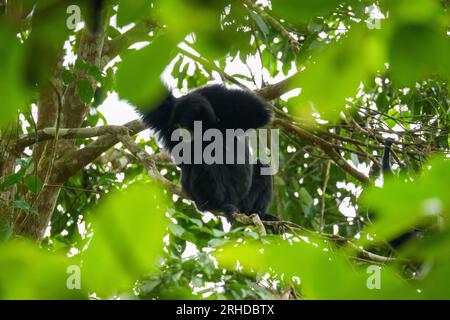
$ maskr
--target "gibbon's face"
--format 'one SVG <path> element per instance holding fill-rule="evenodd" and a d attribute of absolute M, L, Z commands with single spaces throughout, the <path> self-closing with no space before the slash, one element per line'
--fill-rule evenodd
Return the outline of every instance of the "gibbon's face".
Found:
<path fill-rule="evenodd" d="M 179 100 L 174 106 L 170 121 L 170 124 L 176 127 L 183 128 L 193 132 L 195 121 L 202 121 L 202 129 L 213 127 L 217 122 L 217 118 L 208 100 L 200 95 L 189 95 L 179 99 Z"/>

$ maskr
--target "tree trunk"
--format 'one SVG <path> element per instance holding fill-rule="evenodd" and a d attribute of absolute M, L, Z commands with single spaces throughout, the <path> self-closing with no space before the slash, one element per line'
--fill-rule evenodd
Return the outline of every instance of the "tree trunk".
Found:
<path fill-rule="evenodd" d="M 14 234 L 32 238 L 38 242 L 42 240 L 48 227 L 53 213 L 63 184 L 70 176 L 61 175 L 57 163 L 59 159 L 66 155 L 76 152 L 75 140 L 58 140 L 58 136 L 53 140 L 37 143 L 33 150 L 33 166 L 30 170 L 30 174 L 34 173 L 44 182 L 44 186 L 38 194 L 27 193 L 25 197 L 37 213 L 35 214 L 22 211 L 18 213 L 14 228 Z M 38 101 L 38 112 L 37 129 L 52 127 L 61 128 L 80 128 L 90 106 L 81 101 L 77 91 L 77 85 L 80 80 L 88 80 L 94 90 L 97 85 L 96 80 L 85 71 L 77 71 L 76 80 L 65 89 L 60 78 L 63 64 L 59 63 L 49 85 L 42 91 Z M 95 37 L 85 28 L 81 37 L 77 56 L 85 62 L 95 66 L 101 70 L 101 57 L 105 36 L 103 32 Z M 105 9 L 103 15 L 105 22 L 109 20 L 109 9 Z M 104 31 L 108 24 L 104 23 Z"/>

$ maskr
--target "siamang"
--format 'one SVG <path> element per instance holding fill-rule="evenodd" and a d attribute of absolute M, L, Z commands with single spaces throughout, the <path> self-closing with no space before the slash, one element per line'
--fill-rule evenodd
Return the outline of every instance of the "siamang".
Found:
<path fill-rule="evenodd" d="M 182 128 L 192 133 L 194 129 L 194 122 L 201 121 L 202 130 L 211 129 L 216 129 L 225 136 L 226 129 L 243 130 L 262 128 L 271 122 L 272 112 L 261 98 L 250 92 L 237 89 L 230 89 L 220 85 L 212 85 L 199 88 L 184 96 L 176 99 L 170 92 L 162 102 L 150 111 L 143 113 L 143 122 L 157 133 L 165 149 L 171 152 L 179 142 L 171 140 L 172 134 L 178 128 Z M 200 211 L 218 211 L 223 212 L 226 218 L 232 222 L 232 213 L 239 212 L 250 214 L 257 213 L 263 221 L 273 221 L 279 219 L 266 213 L 272 198 L 272 176 L 261 174 L 261 168 L 269 168 L 260 161 L 249 161 L 250 148 L 245 138 L 234 137 L 236 143 L 233 148 L 238 148 L 240 143 L 244 143 L 245 162 L 239 162 L 235 161 L 210 164 L 194 162 L 177 164 L 181 170 L 181 184 L 184 192 L 194 201 Z M 195 150 L 194 143 L 200 143 L 202 155 L 207 145 L 193 134 L 187 143 Z M 223 155 L 231 152 L 224 142 Z M 235 159 L 239 152 L 233 152 Z M 195 156 L 191 155 L 192 161 Z"/>

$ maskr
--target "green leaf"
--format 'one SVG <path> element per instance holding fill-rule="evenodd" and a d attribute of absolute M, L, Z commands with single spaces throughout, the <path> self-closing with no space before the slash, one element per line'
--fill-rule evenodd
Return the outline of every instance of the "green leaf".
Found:
<path fill-rule="evenodd" d="M 96 80 L 99 82 L 101 82 L 103 80 L 103 76 L 101 71 L 96 66 L 92 65 L 90 65 L 88 71 L 91 76 Z"/>
<path fill-rule="evenodd" d="M 150 7 L 150 4 L 148 0 L 135 0 L 131 1 L 127 0 L 121 0 L 119 4 L 117 16 L 117 26 L 122 27 L 131 23 L 136 22 L 137 19 L 145 15 Z"/>
<path fill-rule="evenodd" d="M 0 60 L 2 63 L 2 69 L 0 74 L 1 105 L 0 128 L 13 119 L 19 109 L 24 107 L 26 102 L 26 89 L 24 76 L 24 58 L 23 49 L 14 33 L 0 21 Z"/>
<path fill-rule="evenodd" d="M 94 100 L 92 104 L 93 107 L 97 107 L 103 103 L 107 97 L 107 92 L 105 88 L 101 87 L 97 87 L 95 91 L 94 98 Z"/>
<path fill-rule="evenodd" d="M 174 78 L 178 78 L 178 73 L 179 75 L 181 65 L 183 61 L 183 56 L 180 55 L 177 60 L 173 66 L 171 74 Z"/>
<path fill-rule="evenodd" d="M 302 187 L 300 190 L 299 195 L 300 200 L 302 209 L 305 216 L 305 217 L 309 217 L 311 214 L 313 202 L 313 198 L 312 197 L 306 189 Z"/>
<path fill-rule="evenodd" d="M 163 87 L 160 78 L 163 71 L 173 58 L 175 54 L 173 49 L 176 47 L 176 42 L 172 39 L 168 37 L 161 37 L 142 49 L 138 50 L 131 50 L 124 54 L 122 63 L 121 63 L 117 72 L 117 90 L 121 98 L 129 101 L 133 104 L 139 107 L 146 107 L 157 99 L 163 91 Z"/>
<path fill-rule="evenodd" d="M 105 90 L 105 92 L 112 91 L 115 89 L 115 80 L 116 82 L 115 74 L 112 68 L 110 68 L 106 70 L 106 74 L 103 78 L 101 82 L 102 86 Z"/>
<path fill-rule="evenodd" d="M 250 11 L 250 14 L 252 18 L 255 22 L 263 34 L 264 36 L 268 36 L 270 32 L 270 31 L 266 23 L 262 17 Z"/>
<path fill-rule="evenodd" d="M 370 79 L 373 74 L 378 70 L 382 70 L 385 59 L 385 52 L 384 43 L 378 31 L 367 30 L 360 26 L 354 26 L 349 32 L 344 39 L 341 39 L 338 43 L 329 45 L 316 56 L 316 62 L 307 66 L 305 71 L 299 74 L 297 78 L 298 84 L 302 89 L 301 95 L 289 102 L 295 104 L 295 112 L 300 115 L 307 117 L 311 117 L 311 112 L 320 112 L 322 116 L 328 119 L 334 119 L 339 113 L 345 105 L 345 98 L 350 97 L 355 95 L 360 84 Z"/>
<path fill-rule="evenodd" d="M 220 266 L 235 272 L 238 261 L 244 274 L 252 275 L 256 271 L 262 274 L 273 272 L 277 274 L 283 274 L 283 279 L 290 281 L 291 277 L 297 277 L 301 279 L 302 289 L 302 295 L 308 299 L 406 299 L 421 296 L 414 289 L 404 283 L 395 272 L 387 267 L 383 267 L 380 272 L 382 279 L 382 287 L 377 290 L 370 290 L 367 285 L 369 275 L 365 268 L 358 269 L 351 266 L 343 256 L 344 252 L 341 254 L 331 253 L 338 249 L 329 250 L 331 244 L 319 239 L 309 237 L 307 242 L 303 240 L 289 242 L 275 238 L 266 238 L 265 243 L 258 240 L 241 243 L 234 241 L 215 251 L 214 254 Z"/>
<path fill-rule="evenodd" d="M 177 224 L 169 224 L 168 227 L 169 230 L 173 235 L 181 238 L 183 234 L 186 230 L 181 226 Z"/>
<path fill-rule="evenodd" d="M 0 184 L 0 190 L 3 190 L 12 186 L 20 182 L 23 177 L 23 173 L 21 172 L 17 172 L 19 173 L 12 174 L 8 176 L 5 177 L 3 183 Z"/>
<path fill-rule="evenodd" d="M 31 213 L 36 214 L 37 212 L 37 210 L 31 207 L 31 206 L 29 203 L 22 199 L 18 199 L 20 200 L 14 200 L 13 203 L 12 203 L 15 208 L 23 210 L 26 214 Z"/>
<path fill-rule="evenodd" d="M 72 72 L 66 69 L 64 69 L 61 75 L 63 81 L 65 85 L 68 85 L 74 82 L 75 81 L 75 77 Z"/>
<path fill-rule="evenodd" d="M 429 24 L 410 24 L 403 25 L 396 29 L 391 41 L 390 48 L 390 56 L 391 70 L 393 79 L 397 81 L 399 85 L 413 85 L 416 81 L 424 79 L 432 75 L 437 74 L 447 78 L 450 76 L 450 41 L 444 30 L 440 28 L 435 28 Z"/>
<path fill-rule="evenodd" d="M 43 186 L 43 182 L 41 181 L 39 177 L 35 176 L 27 176 L 24 180 L 24 182 L 28 189 L 33 193 L 37 193 L 41 190 Z"/>
<path fill-rule="evenodd" d="M 14 234 L 14 232 L 12 228 L 6 225 L 4 225 L 0 227 L 0 242 L 11 239 L 11 238 Z"/>
<path fill-rule="evenodd" d="M 448 208 L 450 208 L 450 199 L 448 196 L 448 189 L 450 178 L 450 162 L 443 159 L 435 159 L 429 163 L 429 170 L 423 172 L 423 175 L 413 182 L 393 177 L 389 179 L 385 178 L 384 184 L 383 188 L 379 188 L 373 187 L 363 194 L 361 201 L 367 207 L 377 214 L 376 222 L 368 228 L 367 232 L 377 236 L 376 241 L 389 240 L 423 222 L 427 221 L 440 215 L 448 215 Z M 362 245 L 369 240 L 364 237 L 361 240 Z"/>
<path fill-rule="evenodd" d="M 89 69 L 89 64 L 82 59 L 80 58 L 78 58 L 75 62 L 75 69 L 81 71 L 88 71 Z"/>
<path fill-rule="evenodd" d="M 86 104 L 90 104 L 91 101 L 94 96 L 94 91 L 89 81 L 85 79 L 83 79 L 78 82 L 77 87 L 77 91 L 80 98 L 82 102 Z"/>

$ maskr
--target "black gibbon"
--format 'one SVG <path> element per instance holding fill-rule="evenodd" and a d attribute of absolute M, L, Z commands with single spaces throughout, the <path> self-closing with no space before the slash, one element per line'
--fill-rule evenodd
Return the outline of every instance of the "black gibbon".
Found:
<path fill-rule="evenodd" d="M 165 149 L 171 153 L 178 141 L 171 141 L 172 134 L 178 127 L 193 132 L 195 121 L 201 121 L 202 130 L 211 129 L 217 129 L 225 136 L 225 129 L 240 129 L 244 130 L 262 128 L 271 122 L 272 112 L 264 101 L 251 92 L 235 89 L 230 89 L 220 85 L 212 85 L 199 88 L 181 98 L 175 98 L 171 93 L 153 110 L 143 113 L 143 122 L 157 133 Z M 229 221 L 232 221 L 232 213 L 239 212 L 249 214 L 257 213 L 262 220 L 271 221 L 279 219 L 266 213 L 272 198 L 272 176 L 261 174 L 261 168 L 268 167 L 259 161 L 253 162 L 248 161 L 249 147 L 244 138 L 245 162 L 229 162 L 207 164 L 203 163 L 197 164 L 193 162 L 177 164 L 181 170 L 181 184 L 184 192 L 194 201 L 200 211 L 222 211 Z M 206 144 L 201 140 L 201 153 L 205 148 Z M 196 139 L 195 135 L 189 143 L 193 145 Z M 223 153 L 231 151 L 224 146 Z"/>

